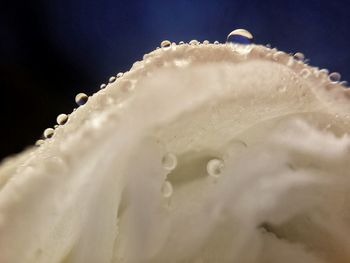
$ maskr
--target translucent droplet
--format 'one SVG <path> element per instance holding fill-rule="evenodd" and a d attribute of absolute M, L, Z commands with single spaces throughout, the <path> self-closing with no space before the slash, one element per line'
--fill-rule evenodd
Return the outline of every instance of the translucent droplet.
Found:
<path fill-rule="evenodd" d="M 214 41 L 215 46 L 216 45 L 219 44 L 219 41 Z"/>
<path fill-rule="evenodd" d="M 230 42 L 240 44 L 251 44 L 253 40 L 253 35 L 248 31 L 244 29 L 237 29 L 228 34 L 226 42 Z"/>
<path fill-rule="evenodd" d="M 197 45 L 200 43 L 198 41 L 194 39 L 195 40 L 192 40 L 188 43 L 191 45 Z"/>
<path fill-rule="evenodd" d="M 161 190 L 162 194 L 165 198 L 167 198 L 171 196 L 173 192 L 173 188 L 171 183 L 169 181 L 165 181 L 162 186 Z"/>
<path fill-rule="evenodd" d="M 299 74 L 300 74 L 300 76 L 304 78 L 308 78 L 309 77 L 311 73 L 310 70 L 309 70 L 306 68 L 305 68 L 301 70 Z"/>
<path fill-rule="evenodd" d="M 122 77 L 124 73 L 123 72 L 119 72 L 116 76 L 118 78 Z"/>
<path fill-rule="evenodd" d="M 184 41 L 180 41 L 179 44 L 179 45 L 183 45 L 184 43 Z"/>
<path fill-rule="evenodd" d="M 75 98 L 75 102 L 80 106 L 84 105 L 88 100 L 88 96 L 84 93 L 80 93 L 78 94 L 77 94 Z"/>
<path fill-rule="evenodd" d="M 48 129 L 45 129 L 44 134 L 43 134 L 45 138 L 51 138 L 54 134 L 54 129 L 50 128 L 46 128 Z"/>
<path fill-rule="evenodd" d="M 58 125 L 64 125 L 68 120 L 68 115 L 64 114 L 60 114 L 60 116 L 59 114 L 56 120 Z"/>
<path fill-rule="evenodd" d="M 55 124 L 57 125 L 54 125 L 54 129 L 58 128 L 59 125 Z"/>
<path fill-rule="evenodd" d="M 210 42 L 208 40 L 204 40 L 203 43 L 205 45 L 209 44 Z"/>
<path fill-rule="evenodd" d="M 39 146 L 43 144 L 44 142 L 44 140 L 40 139 L 36 141 L 35 144 L 37 146 Z"/>
<path fill-rule="evenodd" d="M 219 177 L 221 174 L 224 167 L 224 162 L 222 160 L 218 159 L 211 159 L 207 164 L 207 172 L 210 176 L 215 177 Z"/>
<path fill-rule="evenodd" d="M 103 84 L 100 85 L 100 89 L 104 89 L 107 85 L 103 83 Z"/>
<path fill-rule="evenodd" d="M 163 168 L 169 171 L 174 170 L 177 165 L 177 158 L 175 154 L 171 153 L 166 153 L 163 157 L 161 163 L 162 161 L 162 164 Z"/>
<path fill-rule="evenodd" d="M 113 83 L 116 79 L 116 77 L 115 76 L 111 76 L 108 81 L 109 83 Z"/>
<path fill-rule="evenodd" d="M 161 42 L 161 47 L 165 49 L 170 48 L 171 44 L 172 43 L 168 40 L 165 40 Z"/>
<path fill-rule="evenodd" d="M 299 52 L 298 52 L 293 55 L 293 56 L 295 60 L 300 61 L 304 61 L 305 57 L 303 53 Z"/>
<path fill-rule="evenodd" d="M 333 72 L 329 74 L 329 80 L 333 82 L 337 82 L 340 81 L 341 77 L 340 73 L 336 72 Z"/>

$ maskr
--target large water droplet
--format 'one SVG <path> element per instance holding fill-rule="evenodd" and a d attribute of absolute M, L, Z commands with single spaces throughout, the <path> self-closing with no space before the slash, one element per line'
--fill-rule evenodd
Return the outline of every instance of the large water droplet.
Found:
<path fill-rule="evenodd" d="M 329 74 L 329 80 L 333 82 L 337 82 L 340 81 L 341 77 L 340 73 L 336 72 L 333 72 Z"/>
<path fill-rule="evenodd" d="M 228 34 L 226 42 L 230 42 L 240 44 L 251 44 L 253 40 L 253 35 L 248 31 L 244 29 L 237 29 Z"/>
<path fill-rule="evenodd" d="M 171 42 L 169 40 L 165 40 L 161 42 L 161 46 L 163 49 L 167 49 L 170 48 L 171 44 Z"/>
<path fill-rule="evenodd" d="M 60 114 L 60 116 L 59 114 L 56 120 L 58 125 L 64 125 L 68 120 L 68 115 L 64 114 Z"/>
<path fill-rule="evenodd" d="M 80 106 L 84 105 L 88 100 L 88 96 L 84 93 L 80 93 L 78 94 L 77 94 L 75 98 L 75 102 Z"/>
<path fill-rule="evenodd" d="M 171 196 L 173 192 L 173 188 L 171 183 L 169 181 L 165 181 L 162 186 L 161 190 L 162 194 L 165 198 L 167 198 Z"/>
<path fill-rule="evenodd" d="M 43 134 L 45 138 L 51 138 L 54 134 L 54 129 L 50 128 L 46 128 L 48 129 L 45 129 L 44 134 Z"/>
<path fill-rule="evenodd" d="M 215 177 L 220 177 L 220 176 L 222 173 L 224 166 L 224 162 L 222 160 L 218 159 L 211 159 L 207 164 L 207 172 L 210 176 Z"/>
<path fill-rule="evenodd" d="M 177 165 L 177 158 L 175 154 L 171 153 L 168 153 L 164 155 L 161 162 L 162 162 L 162 164 L 163 168 L 169 171 L 174 170 Z"/>

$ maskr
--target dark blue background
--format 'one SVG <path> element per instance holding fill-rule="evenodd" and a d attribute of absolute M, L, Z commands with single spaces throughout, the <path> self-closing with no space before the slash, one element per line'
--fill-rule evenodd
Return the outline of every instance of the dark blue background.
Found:
<path fill-rule="evenodd" d="M 25 146 L 34 142 L 46 127 L 53 127 L 57 114 L 70 112 L 74 106 L 74 95 L 81 91 L 91 94 L 110 76 L 129 69 L 133 62 L 142 59 L 143 54 L 150 52 L 165 38 L 176 42 L 183 40 L 187 42 L 193 39 L 225 42 L 226 34 L 236 28 L 245 28 L 255 35 L 255 43 L 271 45 L 287 52 L 303 52 L 313 65 L 340 72 L 345 80 L 350 80 L 350 50 L 348 46 L 350 37 L 349 21 L 350 5 L 349 1 L 282 0 L 278 1 L 265 0 L 191 1 L 178 0 L 174 1 L 147 0 L 143 1 L 117 1 L 107 0 L 93 1 L 73 0 L 69 1 L 55 0 L 40 1 L 9 1 L 0 3 L 0 55 L 1 89 L 0 117 L 1 125 L 0 157 L 19 151 Z"/>

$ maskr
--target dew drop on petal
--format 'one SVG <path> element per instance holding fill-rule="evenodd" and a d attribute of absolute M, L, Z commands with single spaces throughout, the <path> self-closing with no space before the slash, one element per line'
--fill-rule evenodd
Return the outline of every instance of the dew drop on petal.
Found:
<path fill-rule="evenodd" d="M 108 81 L 109 83 L 113 83 L 116 79 L 116 77 L 115 76 L 111 76 Z"/>
<path fill-rule="evenodd" d="M 80 106 L 84 105 L 88 100 L 88 96 L 84 93 L 80 93 L 78 94 L 77 94 L 75 98 L 75 102 Z"/>
<path fill-rule="evenodd" d="M 173 189 L 172 185 L 169 181 L 165 181 L 162 186 L 161 190 L 163 197 L 167 198 L 171 196 L 173 192 Z"/>
<path fill-rule="evenodd" d="M 336 72 L 333 72 L 329 74 L 329 80 L 333 82 L 337 82 L 340 81 L 341 77 L 340 73 Z"/>
<path fill-rule="evenodd" d="M 206 169 L 208 174 L 213 177 L 219 177 L 222 173 L 222 171 L 224 167 L 224 162 L 222 160 L 218 159 L 210 159 L 212 160 L 208 161 Z"/>
<path fill-rule="evenodd" d="M 171 153 L 166 153 L 163 157 L 161 161 L 162 163 L 163 168 L 169 171 L 174 170 L 177 165 L 177 158 L 175 154 Z"/>
<path fill-rule="evenodd" d="M 68 115 L 64 114 L 60 114 L 60 116 L 59 114 L 56 120 L 58 125 L 64 125 L 68 120 Z"/>
<path fill-rule="evenodd" d="M 105 85 L 104 83 L 100 85 L 100 89 L 104 89 L 106 87 L 106 83 Z"/>
<path fill-rule="evenodd" d="M 203 43 L 205 45 L 209 44 L 210 42 L 208 40 L 204 40 Z"/>
<path fill-rule="evenodd" d="M 214 41 L 215 46 L 216 45 L 219 44 L 219 41 Z"/>
<path fill-rule="evenodd" d="M 116 78 L 118 78 L 122 77 L 124 73 L 123 72 L 119 72 L 116 76 Z"/>
<path fill-rule="evenodd" d="M 165 49 L 167 49 L 171 46 L 171 42 L 169 40 L 165 40 L 161 42 L 161 47 Z"/>
<path fill-rule="evenodd" d="M 253 35 L 248 31 L 244 29 L 237 29 L 235 30 L 234 30 L 228 34 L 226 42 L 228 43 L 245 44 L 251 44 L 253 40 Z"/>
<path fill-rule="evenodd" d="M 46 128 L 48 129 L 45 129 L 44 134 L 43 134 L 45 138 L 51 138 L 54 134 L 54 129 L 50 128 Z"/>
<path fill-rule="evenodd" d="M 300 61 L 304 61 L 305 57 L 303 53 L 299 52 L 296 52 L 293 56 L 295 60 Z"/>
<path fill-rule="evenodd" d="M 44 142 L 44 140 L 40 139 L 36 141 L 35 144 L 37 146 L 39 146 L 43 144 Z"/>
<path fill-rule="evenodd" d="M 197 45 L 200 43 L 198 41 L 194 39 L 195 40 L 192 40 L 188 43 L 191 45 Z"/>

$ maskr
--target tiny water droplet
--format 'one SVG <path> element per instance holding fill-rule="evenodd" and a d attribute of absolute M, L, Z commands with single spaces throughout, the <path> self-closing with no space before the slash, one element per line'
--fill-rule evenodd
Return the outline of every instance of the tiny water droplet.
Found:
<path fill-rule="evenodd" d="M 123 72 L 119 72 L 116 76 L 118 78 L 122 77 L 124 73 Z"/>
<path fill-rule="evenodd" d="M 194 39 L 195 40 L 192 40 L 188 43 L 191 45 L 197 45 L 200 43 L 198 41 Z"/>
<path fill-rule="evenodd" d="M 54 129 L 58 128 L 59 125 L 55 124 L 57 125 L 54 125 Z"/>
<path fill-rule="evenodd" d="M 299 74 L 300 74 L 300 76 L 304 78 L 308 78 L 311 73 L 310 70 L 309 70 L 306 68 L 305 68 L 301 70 Z"/>
<path fill-rule="evenodd" d="M 171 183 L 169 181 L 165 181 L 162 186 L 161 190 L 162 194 L 165 198 L 167 198 L 171 196 L 173 192 L 173 188 Z"/>
<path fill-rule="evenodd" d="M 329 80 L 332 82 L 336 82 L 340 81 L 341 77 L 340 73 L 336 72 L 333 72 L 329 74 Z"/>
<path fill-rule="evenodd" d="M 175 154 L 171 153 L 166 153 L 163 157 L 161 161 L 162 162 L 163 168 L 169 171 L 174 170 L 177 165 L 177 158 Z"/>
<path fill-rule="evenodd" d="M 100 89 L 104 89 L 107 85 L 103 83 L 103 84 L 100 85 Z"/>
<path fill-rule="evenodd" d="M 203 43 L 205 45 L 209 44 L 210 42 L 208 40 L 204 40 Z"/>
<path fill-rule="evenodd" d="M 45 138 L 51 138 L 54 134 L 54 129 L 50 128 L 46 128 L 48 129 L 45 129 L 44 134 L 43 134 Z"/>
<path fill-rule="evenodd" d="M 272 47 L 271 44 L 267 43 L 269 44 L 266 44 L 267 49 L 268 48 L 271 48 Z"/>
<path fill-rule="evenodd" d="M 170 48 L 171 44 L 172 43 L 168 40 L 165 40 L 161 42 L 161 47 L 165 49 L 166 49 Z"/>
<path fill-rule="evenodd" d="M 44 142 L 44 140 L 40 139 L 36 141 L 35 144 L 37 146 L 39 146 L 43 144 Z"/>
<path fill-rule="evenodd" d="M 207 164 L 207 168 L 206 166 L 207 172 L 208 174 L 213 177 L 219 177 L 221 174 L 224 167 L 224 162 L 222 160 L 218 159 L 211 159 Z"/>
<path fill-rule="evenodd" d="M 64 114 L 60 114 L 60 116 L 59 114 L 56 120 L 58 125 L 64 125 L 68 120 L 68 115 Z"/>
<path fill-rule="evenodd" d="M 295 60 L 300 61 L 304 61 L 305 57 L 303 53 L 299 52 L 296 52 L 293 56 Z"/>
<path fill-rule="evenodd" d="M 116 77 L 115 76 L 111 76 L 108 81 L 109 83 L 113 83 L 116 79 Z"/>
<path fill-rule="evenodd" d="M 80 93 L 78 94 L 77 94 L 75 98 L 75 102 L 80 106 L 84 105 L 88 100 L 88 96 L 84 93 Z"/>
<path fill-rule="evenodd" d="M 219 41 L 214 41 L 215 46 L 216 45 L 219 44 Z"/>
<path fill-rule="evenodd" d="M 251 44 L 253 40 L 253 35 L 248 31 L 244 29 L 238 29 L 234 30 L 228 34 L 226 42 L 228 43 L 230 42 L 240 44 Z"/>
<path fill-rule="evenodd" d="M 342 81 L 338 84 L 342 85 L 347 88 L 348 84 L 348 82 L 346 81 Z"/>
<path fill-rule="evenodd" d="M 180 41 L 179 44 L 179 45 L 183 45 L 184 43 L 184 41 Z"/>

